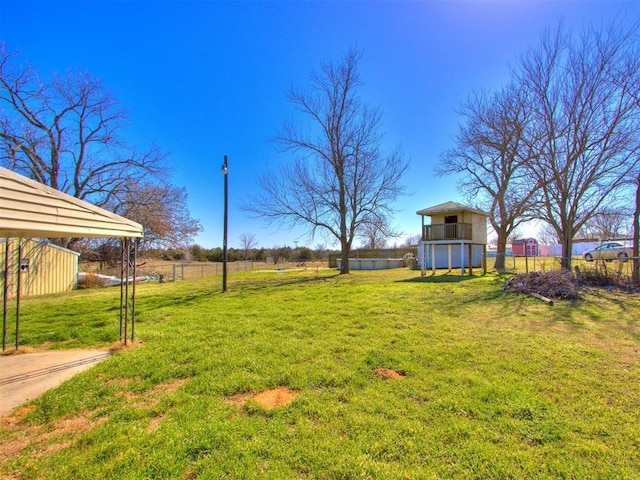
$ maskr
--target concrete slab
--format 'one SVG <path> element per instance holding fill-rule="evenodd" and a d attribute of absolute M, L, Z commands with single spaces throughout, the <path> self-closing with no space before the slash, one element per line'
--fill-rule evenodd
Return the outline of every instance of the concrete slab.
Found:
<path fill-rule="evenodd" d="M 0 356 L 0 417 L 10 414 L 14 408 L 38 397 L 46 391 L 59 385 L 76 374 L 91 367 L 100 361 L 110 357 L 110 352 L 106 350 L 69 350 L 65 351 L 53 351 L 35 352 Z"/>

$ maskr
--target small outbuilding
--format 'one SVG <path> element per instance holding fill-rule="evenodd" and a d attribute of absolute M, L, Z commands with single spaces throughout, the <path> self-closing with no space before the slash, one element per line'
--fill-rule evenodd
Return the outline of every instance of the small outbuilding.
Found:
<path fill-rule="evenodd" d="M 512 252 L 514 256 L 524 256 L 528 257 L 533 256 L 539 256 L 538 241 L 534 238 L 528 238 L 526 239 L 517 239 L 512 242 Z"/>
<path fill-rule="evenodd" d="M 79 253 L 53 244 L 45 240 L 29 239 L 0 239 L 0 261 L 2 265 L 17 263 L 16 253 L 22 251 L 18 269 L 10 269 L 7 278 L 9 285 L 8 292 L 14 292 L 16 288 L 18 271 L 22 278 L 21 282 L 20 297 L 30 297 L 40 295 L 59 293 L 72 290 L 77 287 Z M 7 251 L 11 252 L 9 262 L 5 262 L 5 255 Z M 4 276 L 0 280 L 4 290 Z M 5 244 L 8 240 L 10 244 L 8 249 Z"/>
<path fill-rule="evenodd" d="M 456 202 L 451 201 L 416 211 L 422 217 L 422 233 L 418 251 L 418 261 L 423 277 L 430 268 L 434 274 L 436 269 L 443 268 L 453 269 L 459 268 L 462 276 L 467 268 L 471 274 L 473 268 L 482 268 L 486 273 L 487 223 L 488 213 Z M 425 222 L 426 217 L 430 217 L 430 223 Z"/>

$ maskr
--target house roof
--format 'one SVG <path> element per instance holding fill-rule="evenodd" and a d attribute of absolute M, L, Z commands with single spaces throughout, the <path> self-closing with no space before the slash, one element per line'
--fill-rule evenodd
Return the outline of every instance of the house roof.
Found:
<path fill-rule="evenodd" d="M 143 236 L 143 229 L 142 225 L 30 179 L 0 166 L 0 237 L 9 238 L 43 237 L 47 238 L 68 237 L 134 237 L 138 238 Z"/>
<path fill-rule="evenodd" d="M 470 212 L 488 217 L 490 214 L 481 210 L 458 203 L 451 201 L 447 202 L 430 207 L 417 211 L 417 215 L 427 216 L 431 216 L 441 214 L 464 212 Z"/>

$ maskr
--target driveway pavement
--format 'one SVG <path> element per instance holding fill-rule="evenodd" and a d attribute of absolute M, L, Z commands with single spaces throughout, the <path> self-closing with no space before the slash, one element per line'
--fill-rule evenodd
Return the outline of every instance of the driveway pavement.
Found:
<path fill-rule="evenodd" d="M 106 350 L 70 350 L 66 351 L 48 351 L 0 356 L 0 417 L 10 414 L 14 408 L 28 401 L 36 398 L 46 391 L 55 387 L 76 374 L 91 367 L 100 361 L 109 357 L 110 352 Z"/>

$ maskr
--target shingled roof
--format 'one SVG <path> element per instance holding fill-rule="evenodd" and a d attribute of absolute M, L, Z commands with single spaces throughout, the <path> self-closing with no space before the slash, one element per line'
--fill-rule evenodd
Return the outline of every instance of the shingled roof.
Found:
<path fill-rule="evenodd" d="M 463 212 L 471 212 L 488 217 L 490 214 L 481 210 L 458 203 L 451 201 L 447 202 L 430 207 L 417 211 L 417 215 L 427 216 L 431 216 L 435 215 Z"/>

